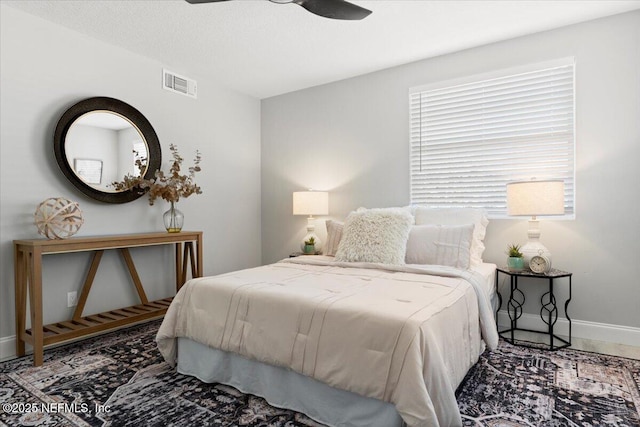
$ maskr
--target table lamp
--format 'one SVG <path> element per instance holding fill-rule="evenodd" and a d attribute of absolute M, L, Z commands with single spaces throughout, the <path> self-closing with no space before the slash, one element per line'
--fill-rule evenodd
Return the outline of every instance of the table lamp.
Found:
<path fill-rule="evenodd" d="M 318 252 L 321 248 L 321 242 L 318 237 L 314 232 L 315 228 L 315 219 L 312 215 L 328 215 L 328 192 L 316 191 L 311 190 L 307 191 L 293 192 L 293 215 L 310 215 L 307 219 L 307 232 L 301 244 L 301 250 L 304 250 L 305 242 L 313 237 L 315 241 L 315 248 Z"/>
<path fill-rule="evenodd" d="M 539 241 L 540 235 L 538 216 L 553 215 L 564 215 L 564 182 L 560 180 L 533 180 L 529 181 L 512 182 L 507 184 L 507 200 L 508 216 L 531 216 L 529 222 L 528 241 L 520 250 L 523 255 L 525 265 L 528 265 L 532 256 L 544 255 L 551 260 L 551 255 L 548 249 Z"/>

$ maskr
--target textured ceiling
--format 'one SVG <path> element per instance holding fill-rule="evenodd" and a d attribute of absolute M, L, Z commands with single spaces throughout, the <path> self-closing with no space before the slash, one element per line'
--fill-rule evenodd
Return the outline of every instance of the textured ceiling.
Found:
<path fill-rule="evenodd" d="M 2 0 L 3 4 L 8 5 L 142 55 L 156 59 L 176 73 L 188 76 L 194 73 L 212 75 L 222 85 L 259 98 L 264 98 L 480 45 L 640 8 L 640 1 L 578 1 L 465 1 L 397 0 L 351 1 L 374 12 L 363 21 L 341 21 L 321 18 L 294 4 L 277 4 L 264 0 L 238 0 L 209 4 L 192 5 L 182 0 L 52 0 L 18 1 Z"/>

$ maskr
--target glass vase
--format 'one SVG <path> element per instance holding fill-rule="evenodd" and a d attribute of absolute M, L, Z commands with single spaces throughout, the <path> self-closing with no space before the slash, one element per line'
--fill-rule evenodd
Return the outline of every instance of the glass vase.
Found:
<path fill-rule="evenodd" d="M 170 233 L 176 233 L 180 232 L 183 226 L 184 220 L 184 216 L 182 212 L 175 207 L 175 202 L 170 202 L 171 204 L 170 209 L 166 211 L 163 215 L 163 219 L 166 230 Z"/>

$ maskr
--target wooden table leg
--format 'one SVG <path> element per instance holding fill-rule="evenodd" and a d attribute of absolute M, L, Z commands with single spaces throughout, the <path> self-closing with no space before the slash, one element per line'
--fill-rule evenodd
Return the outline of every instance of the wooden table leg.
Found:
<path fill-rule="evenodd" d="M 175 244 L 175 273 L 176 293 L 180 289 L 183 284 L 181 280 L 183 263 L 182 244 L 180 241 Z"/>
<path fill-rule="evenodd" d="M 128 248 L 121 248 L 120 251 L 122 255 L 130 274 L 130 276 L 133 282 L 139 297 L 142 304 L 147 304 L 148 300 L 134 263 Z"/>
<path fill-rule="evenodd" d="M 184 245 L 184 249 L 182 257 L 182 267 L 180 279 L 180 287 L 186 283 L 187 279 L 187 268 L 189 257 L 190 247 L 192 244 L 192 242 L 185 242 Z"/>
<path fill-rule="evenodd" d="M 43 318 L 42 295 L 42 254 L 40 248 L 34 248 L 30 261 L 30 268 L 29 293 L 30 301 L 31 327 L 33 342 L 34 366 L 41 366 L 43 362 Z"/>
<path fill-rule="evenodd" d="M 94 251 L 91 263 L 77 303 L 72 319 L 77 321 L 81 319 L 87 299 L 100 263 L 104 250 L 98 250 Z"/>
<path fill-rule="evenodd" d="M 203 261 L 202 252 L 202 235 L 200 235 L 195 242 L 193 241 L 184 242 L 184 252 L 180 255 L 180 250 L 182 247 L 182 243 L 176 243 L 176 272 L 178 272 L 176 279 L 176 291 L 177 293 L 187 280 L 187 268 L 189 263 L 191 270 L 191 274 L 192 278 L 202 277 L 203 273 L 202 266 Z"/>
<path fill-rule="evenodd" d="M 196 255 L 197 259 L 196 268 L 197 272 L 196 273 L 196 277 L 202 277 L 203 275 L 203 238 L 202 233 L 200 233 L 197 238 L 196 245 Z"/>
<path fill-rule="evenodd" d="M 24 253 L 17 245 L 14 245 L 14 275 L 15 297 L 15 316 L 16 336 L 15 340 L 16 350 L 16 355 L 20 357 L 25 355 L 25 343 L 23 337 L 26 326 L 26 294 L 27 284 L 26 261 Z"/>
<path fill-rule="evenodd" d="M 194 278 L 199 277 L 197 274 L 196 264 L 196 260 L 194 256 L 194 247 L 193 249 L 194 242 L 186 242 L 184 247 L 183 264 L 181 280 L 181 287 L 187 280 L 187 264 L 189 263 L 191 267 L 191 277 Z"/>

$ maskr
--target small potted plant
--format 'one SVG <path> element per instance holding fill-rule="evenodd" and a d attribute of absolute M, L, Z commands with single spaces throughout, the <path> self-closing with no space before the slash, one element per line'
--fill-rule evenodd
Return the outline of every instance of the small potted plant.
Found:
<path fill-rule="evenodd" d="M 308 238 L 310 239 L 305 240 L 304 245 L 304 254 L 315 254 L 315 237 L 312 236 Z"/>
<path fill-rule="evenodd" d="M 508 256 L 507 263 L 508 269 L 513 272 L 518 272 L 524 270 L 524 262 L 523 255 L 520 251 L 521 246 L 516 244 L 512 244 L 508 246 L 507 254 Z"/>

